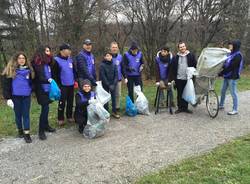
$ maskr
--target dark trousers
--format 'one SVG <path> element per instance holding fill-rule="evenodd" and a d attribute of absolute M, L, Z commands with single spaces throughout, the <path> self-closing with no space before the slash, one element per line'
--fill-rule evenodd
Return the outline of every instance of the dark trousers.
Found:
<path fill-rule="evenodd" d="M 67 103 L 66 110 L 66 117 L 67 119 L 72 118 L 73 107 L 74 93 L 74 86 L 63 86 L 59 89 L 61 89 L 61 97 L 58 104 L 58 120 L 64 120 L 64 115 L 65 103 Z"/>
<path fill-rule="evenodd" d="M 127 77 L 128 81 L 127 86 L 128 90 L 128 94 L 130 98 L 132 101 L 133 103 L 134 101 L 134 86 L 140 85 L 142 90 L 143 85 L 142 87 L 143 84 L 142 83 L 141 76 L 129 76 Z"/>
<path fill-rule="evenodd" d="M 30 128 L 30 113 L 31 97 L 29 96 L 14 96 L 12 99 L 14 104 L 15 120 L 17 128 L 20 129 L 29 130 Z"/>
<path fill-rule="evenodd" d="M 116 87 L 115 85 L 114 90 L 110 91 L 108 86 L 104 85 L 103 86 L 104 90 L 110 93 L 111 94 L 112 108 L 112 112 L 116 113 Z M 106 103 L 104 106 L 104 107 L 108 112 L 109 108 L 109 103 Z"/>
<path fill-rule="evenodd" d="M 49 125 L 48 118 L 49 108 L 49 104 L 45 104 L 41 105 L 41 112 L 39 120 L 39 131 L 44 131 Z"/>
<path fill-rule="evenodd" d="M 177 95 L 177 101 L 178 109 L 181 110 L 187 110 L 188 108 L 188 102 L 185 101 L 182 97 L 183 92 L 186 84 L 187 82 L 187 80 L 181 80 L 177 79 L 176 81 Z"/>

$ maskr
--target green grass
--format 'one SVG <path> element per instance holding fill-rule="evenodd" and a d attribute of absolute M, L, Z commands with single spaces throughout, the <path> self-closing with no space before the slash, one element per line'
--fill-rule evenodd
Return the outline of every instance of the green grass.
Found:
<path fill-rule="evenodd" d="M 208 153 L 202 155 L 197 157 L 187 159 L 181 162 L 176 165 L 172 165 L 156 173 L 151 174 L 143 177 L 136 182 L 136 184 L 249 184 L 250 182 L 250 135 L 237 139 L 227 144 L 221 146 Z"/>
<path fill-rule="evenodd" d="M 10 136 L 14 136 L 16 133 L 16 128 L 15 123 L 14 114 L 13 110 L 6 106 L 6 102 L 4 100 L 0 100 L 0 137 Z M 35 97 L 32 99 L 31 114 L 30 112 L 31 124 L 31 133 L 34 134 L 37 132 L 40 112 L 40 107 L 37 103 Z M 152 109 L 153 111 L 153 106 L 156 92 L 155 81 L 144 81 L 144 83 L 143 90 L 145 95 L 149 101 L 151 111 Z M 238 86 L 239 91 L 250 90 L 250 71 L 245 71 L 245 73 L 244 73 L 239 81 Z M 57 102 L 53 102 L 50 106 L 49 121 L 52 126 L 55 127 L 59 128 L 57 125 Z M 122 88 L 121 109 L 121 115 L 124 114 L 125 110 L 125 98 L 127 94 L 127 89 L 125 85 L 123 84 Z M 222 82 L 221 78 L 216 81 L 215 88 L 216 90 L 218 95 L 220 94 L 221 82 Z M 176 99 L 176 94 L 175 97 Z"/>

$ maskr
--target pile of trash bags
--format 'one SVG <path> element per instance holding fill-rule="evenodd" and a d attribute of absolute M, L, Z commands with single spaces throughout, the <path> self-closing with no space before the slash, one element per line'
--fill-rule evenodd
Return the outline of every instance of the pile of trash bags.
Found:
<path fill-rule="evenodd" d="M 111 99 L 111 95 L 103 89 L 102 85 L 100 81 L 97 82 L 96 93 L 96 100 L 94 100 L 94 102 L 88 105 L 87 109 L 88 115 L 88 120 L 83 132 L 84 136 L 85 137 L 91 139 L 99 137 L 104 135 L 106 123 L 108 123 L 110 119 L 110 115 L 109 112 L 102 106 L 106 103 Z"/>
<path fill-rule="evenodd" d="M 143 93 L 141 89 L 141 86 L 139 85 L 134 87 L 134 91 L 137 96 L 137 98 L 135 102 L 135 106 L 137 109 L 139 114 L 148 115 L 150 115 L 149 108 L 149 103 L 147 99 Z"/>
<path fill-rule="evenodd" d="M 50 86 L 49 95 L 49 99 L 53 101 L 57 101 L 60 100 L 61 94 L 61 93 L 60 89 L 55 81 L 55 80 L 52 79 Z"/>

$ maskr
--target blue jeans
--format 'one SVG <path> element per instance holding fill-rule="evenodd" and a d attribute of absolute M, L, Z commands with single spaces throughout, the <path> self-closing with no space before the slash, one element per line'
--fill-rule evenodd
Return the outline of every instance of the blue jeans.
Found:
<path fill-rule="evenodd" d="M 238 102 L 237 85 L 237 80 L 229 79 L 225 79 L 224 78 L 223 83 L 221 90 L 221 93 L 220 106 L 222 106 L 223 108 L 226 96 L 226 92 L 229 86 L 229 88 L 230 92 L 233 99 L 233 109 L 234 111 L 238 111 Z"/>
<path fill-rule="evenodd" d="M 41 112 L 39 122 L 39 130 L 42 131 L 43 131 L 47 128 L 49 123 L 48 122 L 49 105 L 49 104 L 45 104 L 41 106 Z"/>
<path fill-rule="evenodd" d="M 29 130 L 30 128 L 30 113 L 31 97 L 29 96 L 13 96 L 12 100 L 13 100 L 14 105 L 15 119 L 16 124 L 18 129 Z"/>

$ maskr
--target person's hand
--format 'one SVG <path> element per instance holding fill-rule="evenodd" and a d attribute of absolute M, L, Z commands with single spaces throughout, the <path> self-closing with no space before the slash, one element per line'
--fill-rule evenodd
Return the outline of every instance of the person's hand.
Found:
<path fill-rule="evenodd" d="M 141 65 L 139 69 L 139 72 L 142 72 L 143 68 L 143 65 Z"/>
<path fill-rule="evenodd" d="M 110 91 L 114 91 L 115 87 L 115 85 L 109 85 L 109 87 Z"/>
<path fill-rule="evenodd" d="M 160 85 L 160 82 L 156 82 L 155 85 L 158 86 Z"/>
<path fill-rule="evenodd" d="M 7 100 L 7 105 L 13 109 L 14 108 L 14 104 L 12 100 L 10 99 Z"/>
<path fill-rule="evenodd" d="M 50 79 L 49 77 L 48 82 L 51 83 L 53 79 L 51 77 Z"/>
<path fill-rule="evenodd" d="M 128 82 L 128 79 L 126 77 L 124 80 L 125 84 L 129 83 Z"/>

